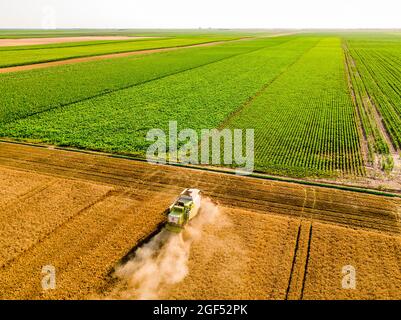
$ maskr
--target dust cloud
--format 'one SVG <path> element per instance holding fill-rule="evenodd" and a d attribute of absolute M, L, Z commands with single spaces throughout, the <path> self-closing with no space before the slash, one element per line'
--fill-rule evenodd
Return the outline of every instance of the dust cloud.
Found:
<path fill-rule="evenodd" d="M 202 235 L 202 229 L 206 224 L 215 223 L 220 213 L 218 207 L 208 198 L 202 200 L 198 215 L 192 220 L 188 224 L 182 232 L 178 234 L 163 230 L 159 233 L 149 242 L 138 249 L 134 257 L 126 263 L 117 267 L 114 275 L 119 280 L 119 284 L 111 294 L 111 298 L 128 299 L 158 299 L 161 290 L 167 286 L 179 283 L 189 274 L 188 263 L 192 243 L 200 239 Z"/>

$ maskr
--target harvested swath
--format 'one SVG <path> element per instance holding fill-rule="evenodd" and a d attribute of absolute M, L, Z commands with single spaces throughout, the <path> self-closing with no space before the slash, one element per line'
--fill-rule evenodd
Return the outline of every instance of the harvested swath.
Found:
<path fill-rule="evenodd" d="M 24 195 L 17 197 L 8 202 L 0 208 L 0 220 L 7 222 L 0 225 L 0 266 L 2 267 L 39 242 L 45 237 L 87 207 L 92 205 L 106 195 L 110 188 L 81 182 L 77 182 L 63 181 L 56 178 L 48 179 L 38 176 L 38 181 L 44 181 L 39 184 L 32 182 L 32 174 L 25 174 L 21 172 L 12 174 L 23 179 L 26 186 L 30 186 Z"/>
<path fill-rule="evenodd" d="M 75 215 L 67 222 L 61 225 L 22 255 L 18 256 L 12 262 L 0 270 L 0 298 L 5 299 L 30 299 L 34 298 L 48 299 L 87 298 L 100 292 L 108 279 L 108 275 L 120 258 L 126 254 L 142 238 L 152 232 L 163 219 L 162 212 L 171 200 L 168 196 L 154 194 L 125 192 L 116 190 L 96 203 Z M 43 277 L 41 273 L 42 267 L 50 264 L 56 268 L 57 284 L 57 290 L 51 291 L 44 291 L 41 287 L 41 281 Z M 75 209 L 66 210 L 66 214 L 77 213 Z M 75 181 L 77 189 L 80 183 Z M 72 193 L 65 190 L 67 194 Z"/>
<path fill-rule="evenodd" d="M 220 207 L 221 215 L 215 223 L 206 226 L 199 240 L 193 244 L 189 261 L 189 274 L 181 283 L 165 288 L 165 292 L 161 293 L 161 298 L 176 299 L 284 299 L 286 295 L 286 290 L 290 275 L 298 227 L 298 223 L 295 219 L 256 214 L 250 211 Z"/>

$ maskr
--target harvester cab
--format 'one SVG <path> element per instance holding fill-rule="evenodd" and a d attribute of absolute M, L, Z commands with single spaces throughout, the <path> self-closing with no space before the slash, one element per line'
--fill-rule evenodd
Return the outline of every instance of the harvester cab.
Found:
<path fill-rule="evenodd" d="M 180 195 L 169 208 L 168 212 L 166 228 L 169 231 L 178 233 L 182 231 L 187 223 L 197 215 L 200 207 L 201 197 L 200 190 L 196 189 L 191 189 L 187 188 Z"/>

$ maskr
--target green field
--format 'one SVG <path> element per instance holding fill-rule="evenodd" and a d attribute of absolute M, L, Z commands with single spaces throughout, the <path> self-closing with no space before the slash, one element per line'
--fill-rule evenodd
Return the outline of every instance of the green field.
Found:
<path fill-rule="evenodd" d="M 400 66 L 401 62 L 401 51 L 400 42 L 390 38 L 386 38 L 373 41 L 359 40 L 351 38 L 347 41 L 351 56 L 354 60 L 357 66 L 358 71 L 363 79 L 363 83 L 369 95 L 375 104 L 379 109 L 380 114 L 396 148 L 401 149 L 401 70 Z"/>
<path fill-rule="evenodd" d="M 332 37 L 319 40 L 314 47 L 307 51 L 292 65 L 227 124 L 231 128 L 255 128 L 257 137 L 255 150 L 257 169 L 261 171 L 265 171 L 295 175 L 326 174 L 345 173 L 353 175 L 364 175 L 363 160 L 360 153 L 359 138 L 356 125 L 354 108 L 346 87 L 346 83 L 344 79 L 343 58 L 340 39 Z"/>
<path fill-rule="evenodd" d="M 400 66 L 401 58 L 400 36 L 388 35 L 368 38 L 354 35 L 345 37 L 344 46 L 348 61 L 347 65 L 351 75 L 358 113 L 362 123 L 363 134 L 368 146 L 368 162 L 372 164 L 377 160 L 383 170 L 390 171 L 394 168 L 394 157 L 398 157 L 397 152 L 401 151 L 401 70 Z"/>
<path fill-rule="evenodd" d="M 121 53 L 134 51 L 156 49 L 188 46 L 192 45 L 219 41 L 234 40 L 240 38 L 239 36 L 210 36 L 182 37 L 137 39 L 120 41 L 91 41 L 55 44 L 38 45 L 32 46 L 0 47 L 0 68 L 45 62 L 63 60 L 73 58 L 93 56 L 115 53 Z"/>
<path fill-rule="evenodd" d="M 400 85 L 401 39 L 400 35 L 380 34 L 369 36 L 362 34 L 300 34 L 288 36 L 269 37 L 254 35 L 255 38 L 204 47 L 181 49 L 169 52 L 81 63 L 28 71 L 0 74 L 0 136 L 22 140 L 139 156 L 144 157 L 150 142 L 145 139 L 147 131 L 153 128 L 167 129 L 170 120 L 178 121 L 179 129 L 192 128 L 198 132 L 206 128 L 255 128 L 255 169 L 266 173 L 302 177 L 366 177 L 366 166 L 373 164 L 376 157 L 381 159 L 379 170 L 388 173 L 394 169 L 394 152 L 399 152 L 401 144 L 401 96 Z M 79 45 L 73 44 L 45 49 L 13 48 L 14 52 L 21 52 L 22 56 L 1 56 L 8 51 L 0 49 L 0 65 L 5 65 L 12 60 L 35 61 L 34 51 L 49 52 L 58 59 L 68 53 L 95 55 L 105 48 L 124 46 L 147 48 L 165 43 L 175 47 L 179 43 L 189 43 L 236 39 L 244 34 L 222 34 L 209 35 L 176 35 L 165 39 Z"/>
<path fill-rule="evenodd" d="M 134 86 L 232 57 L 240 55 L 267 47 L 271 47 L 289 41 L 292 37 L 281 37 L 273 39 L 264 39 L 242 42 L 231 42 L 223 45 L 199 48 L 192 48 L 171 52 L 166 52 L 143 56 L 137 56 L 67 65 L 46 69 L 0 74 L 0 90 L 2 94 L 0 109 L 0 122 L 7 122 L 28 116 L 37 113 L 94 97 Z"/>

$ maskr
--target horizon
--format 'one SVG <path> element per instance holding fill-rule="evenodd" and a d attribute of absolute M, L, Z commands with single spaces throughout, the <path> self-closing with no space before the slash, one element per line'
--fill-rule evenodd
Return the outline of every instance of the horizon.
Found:
<path fill-rule="evenodd" d="M 168 31 L 173 30 L 179 30 L 186 31 L 184 30 L 196 31 L 203 30 L 201 31 L 216 30 L 216 31 L 223 30 L 234 31 L 238 30 L 257 31 L 281 31 L 286 30 L 308 31 L 312 30 L 335 31 L 341 31 L 345 30 L 356 31 L 401 31 L 401 27 L 393 28 L 345 28 L 340 27 L 336 28 L 279 28 L 220 28 L 170 28 L 131 28 L 103 28 L 99 27 L 95 28 L 80 27 L 62 28 L 51 28 L 47 29 L 39 28 L 24 28 L 26 27 L 19 28 L 15 27 L 9 28 L 1 27 L 0 30 L 27 30 L 44 31 L 67 30 L 107 30 L 126 31 L 139 30 L 164 30 Z"/>

